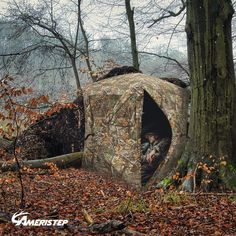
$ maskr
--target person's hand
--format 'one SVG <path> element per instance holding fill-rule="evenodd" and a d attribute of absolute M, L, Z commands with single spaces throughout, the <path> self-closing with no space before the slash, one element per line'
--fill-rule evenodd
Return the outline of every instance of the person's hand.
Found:
<path fill-rule="evenodd" d="M 147 156 L 147 160 L 149 164 L 151 164 L 155 156 L 155 152 L 153 149 Z"/>

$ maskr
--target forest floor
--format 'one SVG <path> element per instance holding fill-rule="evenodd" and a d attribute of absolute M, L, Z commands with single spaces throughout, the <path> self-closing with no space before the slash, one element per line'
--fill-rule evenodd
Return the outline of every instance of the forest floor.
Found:
<path fill-rule="evenodd" d="M 92 220 L 98 223 L 102 223 L 112 220 L 118 220 L 127 224 L 127 229 L 149 235 L 236 235 L 236 195 L 220 193 L 196 194 L 179 193 L 174 191 L 165 192 L 153 188 L 147 189 L 141 192 L 127 186 L 110 178 L 102 177 L 95 173 L 73 168 L 63 170 L 51 169 L 47 170 L 26 170 L 23 175 L 26 205 L 22 210 L 29 213 L 28 218 L 33 219 L 65 219 L 69 221 L 67 227 L 62 228 L 56 227 L 34 226 L 16 226 L 9 222 L 2 222 L 0 217 L 0 235 L 80 235 L 93 235 L 86 231 L 88 222 Z M 8 212 L 12 214 L 19 212 L 20 186 L 16 173 L 9 172 L 2 175 L 1 187 L 0 212 Z M 108 234 L 95 234 L 98 235 L 129 235 L 118 231 Z"/>

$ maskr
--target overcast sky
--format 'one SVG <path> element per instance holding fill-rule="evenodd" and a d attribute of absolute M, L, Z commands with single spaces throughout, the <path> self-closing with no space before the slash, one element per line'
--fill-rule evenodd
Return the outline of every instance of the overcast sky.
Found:
<path fill-rule="evenodd" d="M 117 38 L 128 37 L 129 32 L 127 25 L 127 20 L 125 17 L 125 13 L 124 0 L 118 1 L 118 6 L 111 7 L 111 6 L 105 4 L 109 4 L 113 1 L 101 0 L 99 4 L 97 2 L 95 5 L 91 4 L 86 4 L 93 1 L 89 1 L 83 0 L 83 6 L 82 11 L 86 12 L 87 16 L 84 21 L 86 30 L 90 35 L 95 40 L 101 37 L 106 37 Z M 151 50 L 155 47 L 167 47 L 169 44 L 169 48 L 175 50 L 179 50 L 186 53 L 186 38 L 185 33 L 179 33 L 171 35 L 171 32 L 165 34 L 166 27 L 173 26 L 179 22 L 179 18 L 174 18 L 159 25 L 156 25 L 151 28 L 147 28 L 150 24 L 145 24 L 149 19 L 140 18 L 140 13 L 135 11 L 135 15 L 137 35 L 137 39 L 139 50 Z M 135 8 L 135 10 L 148 8 L 147 4 L 150 0 L 132 0 L 131 3 Z M 3 12 L 7 5 L 12 0 L 0 0 L 1 11 Z M 58 0 L 62 3 L 67 5 L 71 0 Z M 27 2 L 36 3 L 43 0 L 27 0 Z M 183 30 L 185 21 L 184 19 L 180 24 Z M 161 0 L 160 3 L 167 4 L 170 0 L 165 0 L 164 3 Z"/>

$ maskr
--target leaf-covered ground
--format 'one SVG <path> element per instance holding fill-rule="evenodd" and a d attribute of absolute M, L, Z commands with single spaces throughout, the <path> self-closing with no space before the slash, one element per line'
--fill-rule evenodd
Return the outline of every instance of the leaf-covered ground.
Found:
<path fill-rule="evenodd" d="M 105 222 L 109 220 L 119 220 L 127 223 L 130 229 L 150 235 L 236 235 L 236 196 L 232 194 L 194 194 L 196 195 L 181 194 L 174 192 L 164 193 L 155 189 L 150 189 L 140 192 L 110 178 L 102 177 L 95 173 L 72 168 L 59 171 L 46 170 L 36 171 L 29 171 L 23 175 L 26 198 L 26 206 L 23 210 L 30 213 L 29 219 L 65 219 L 69 220 L 69 225 L 76 226 L 62 229 L 53 227 L 33 227 L 15 226 L 10 222 L 0 223 L 0 235 L 89 235 L 79 230 L 87 225 L 82 209 L 85 209 L 90 217 L 96 222 Z M 0 204 L 0 211 L 14 213 L 19 211 L 19 182 L 14 173 L 7 173 L 3 178 L 6 182 L 2 182 Z"/>

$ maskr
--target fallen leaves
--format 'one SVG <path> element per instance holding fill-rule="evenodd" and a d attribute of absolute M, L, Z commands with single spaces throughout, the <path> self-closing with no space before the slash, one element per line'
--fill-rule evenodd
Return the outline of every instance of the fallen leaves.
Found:
<path fill-rule="evenodd" d="M 146 192 L 139 191 L 115 180 L 111 178 L 102 177 L 93 172 L 88 172 L 81 169 L 73 169 L 59 170 L 53 168 L 54 171 L 42 170 L 38 170 L 33 172 L 25 171 L 23 175 L 26 197 L 26 208 L 23 210 L 30 213 L 30 219 L 51 218 L 64 219 L 69 220 L 68 227 L 61 229 L 53 227 L 16 227 L 10 222 L 4 222 L 0 224 L 1 235 L 88 235 L 81 231 L 93 223 L 98 225 L 107 224 L 114 221 L 123 222 L 128 225 L 128 230 L 151 235 L 236 235 L 236 212 L 235 195 L 231 194 L 203 194 L 195 195 L 173 192 L 166 193 L 150 187 Z M 10 213 L 14 213 L 19 210 L 16 203 L 19 198 L 19 184 L 17 178 L 13 173 L 9 172 L 5 178 L 11 178 L 11 182 L 4 182 L 3 188 L 6 199 L 0 197 L 0 211 Z M 109 233 L 96 235 L 112 235 Z"/>

